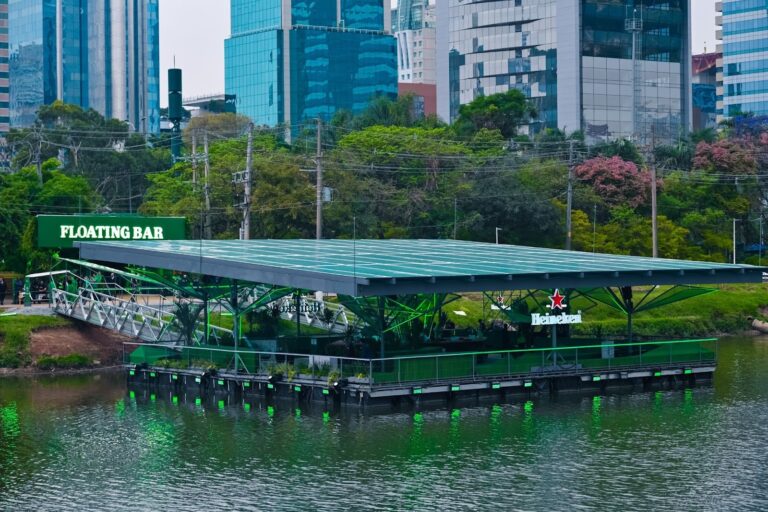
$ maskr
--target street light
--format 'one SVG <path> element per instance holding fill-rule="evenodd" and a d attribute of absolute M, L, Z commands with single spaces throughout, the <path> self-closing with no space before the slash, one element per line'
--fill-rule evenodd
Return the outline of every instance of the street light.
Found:
<path fill-rule="evenodd" d="M 498 246 L 499 242 L 499 233 L 501 230 L 501 228 L 497 227 L 495 229 L 495 242 Z"/>

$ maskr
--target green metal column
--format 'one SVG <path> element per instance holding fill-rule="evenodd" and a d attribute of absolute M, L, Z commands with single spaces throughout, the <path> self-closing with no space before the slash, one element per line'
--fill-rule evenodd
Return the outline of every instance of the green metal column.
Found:
<path fill-rule="evenodd" d="M 204 344 L 207 345 L 209 344 L 210 328 L 209 303 L 208 291 L 204 289 L 203 294 L 204 318 Z"/>
<path fill-rule="evenodd" d="M 383 359 L 385 356 L 385 350 L 384 337 L 386 325 L 385 314 L 385 304 L 386 298 L 382 296 L 378 297 L 378 324 L 380 340 L 380 357 Z"/>
<path fill-rule="evenodd" d="M 239 363 L 239 356 L 238 352 L 240 332 L 240 313 L 238 297 L 238 284 L 237 280 L 233 280 L 231 290 L 230 304 L 232 308 L 233 320 L 233 325 L 234 355 L 234 370 L 236 375 L 238 373 Z"/>
<path fill-rule="evenodd" d="M 298 344 L 298 338 L 300 337 L 301 333 L 300 327 L 301 323 L 300 312 L 301 299 L 301 295 L 300 290 L 295 290 L 295 310 L 296 318 L 295 316 L 296 322 L 297 342 Z"/>

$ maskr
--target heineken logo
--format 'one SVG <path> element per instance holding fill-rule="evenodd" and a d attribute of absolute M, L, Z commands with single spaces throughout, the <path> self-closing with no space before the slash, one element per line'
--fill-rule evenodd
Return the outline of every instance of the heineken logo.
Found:
<path fill-rule="evenodd" d="M 560 294 L 559 289 L 555 289 L 553 294 L 549 296 L 550 304 L 546 306 L 553 313 L 557 310 L 560 314 L 547 314 L 531 313 L 531 324 L 535 326 L 538 325 L 554 325 L 582 323 L 582 315 L 580 310 L 575 314 L 568 314 L 564 311 L 567 306 L 564 295 Z"/>
<path fill-rule="evenodd" d="M 570 315 L 565 313 L 564 312 L 558 315 L 545 315 L 534 313 L 531 316 L 531 321 L 532 325 L 548 325 L 569 324 L 582 323 L 582 318 L 581 311 L 578 311 L 577 314 Z"/>

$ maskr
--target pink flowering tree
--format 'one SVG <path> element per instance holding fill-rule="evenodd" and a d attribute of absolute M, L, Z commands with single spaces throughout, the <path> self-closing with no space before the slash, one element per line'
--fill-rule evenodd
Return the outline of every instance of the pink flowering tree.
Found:
<path fill-rule="evenodd" d="M 650 189 L 650 174 L 639 169 L 635 163 L 624 160 L 617 156 L 608 158 L 600 156 L 585 161 L 574 169 L 575 177 L 580 181 L 591 186 L 596 194 L 610 207 L 619 206 L 627 206 L 635 208 L 645 203 L 649 195 Z"/>
<path fill-rule="evenodd" d="M 721 174 L 734 174 L 738 175 L 755 174 L 757 170 L 757 160 L 755 156 L 755 147 L 751 140 L 742 138 L 722 139 L 711 143 L 701 142 L 697 145 L 693 162 L 694 169 Z"/>

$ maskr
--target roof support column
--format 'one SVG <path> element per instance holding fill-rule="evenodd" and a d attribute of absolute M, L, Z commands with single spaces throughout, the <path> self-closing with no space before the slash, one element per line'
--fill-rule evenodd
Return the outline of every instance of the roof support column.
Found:
<path fill-rule="evenodd" d="M 239 365 L 239 356 L 238 352 L 239 344 L 239 339 L 241 334 L 240 323 L 241 314 L 239 306 L 238 293 L 238 281 L 233 279 L 231 287 L 230 306 L 231 304 L 233 319 L 233 329 L 232 331 L 234 343 L 234 370 L 236 375 L 238 373 Z"/>

